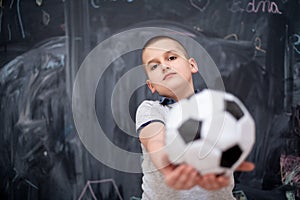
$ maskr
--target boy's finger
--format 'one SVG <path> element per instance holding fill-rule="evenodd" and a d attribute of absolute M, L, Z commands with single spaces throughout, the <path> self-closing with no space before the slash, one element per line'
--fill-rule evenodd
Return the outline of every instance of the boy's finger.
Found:
<path fill-rule="evenodd" d="M 223 187 L 228 186 L 230 183 L 230 178 L 229 177 L 221 176 L 219 177 L 217 177 L 217 181 L 220 186 Z"/>
<path fill-rule="evenodd" d="M 185 166 L 180 165 L 176 167 L 172 170 L 172 172 L 168 174 L 165 178 L 166 183 L 170 186 L 173 185 L 174 185 L 178 182 L 178 178 L 179 179 L 181 174 L 183 173 L 184 167 Z"/>
<path fill-rule="evenodd" d="M 255 167 L 255 166 L 252 162 L 248 162 L 246 161 L 242 163 L 237 167 L 237 169 L 235 170 L 240 171 L 252 171 Z"/>

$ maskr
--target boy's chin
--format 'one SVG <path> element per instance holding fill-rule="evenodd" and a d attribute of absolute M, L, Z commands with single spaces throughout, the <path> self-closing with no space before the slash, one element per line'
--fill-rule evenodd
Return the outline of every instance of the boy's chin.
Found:
<path fill-rule="evenodd" d="M 158 94 L 161 96 L 172 98 L 175 96 L 176 96 L 175 93 L 176 90 L 168 88 L 166 88 L 163 90 L 158 91 Z"/>

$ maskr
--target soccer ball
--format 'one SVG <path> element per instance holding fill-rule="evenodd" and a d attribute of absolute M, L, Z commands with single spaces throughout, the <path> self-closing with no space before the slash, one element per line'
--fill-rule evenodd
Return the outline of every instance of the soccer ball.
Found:
<path fill-rule="evenodd" d="M 170 111 L 166 121 L 166 151 L 170 161 L 174 164 L 186 163 L 194 167 L 203 175 L 208 173 L 223 174 L 230 174 L 244 161 L 250 152 L 255 141 L 255 124 L 253 119 L 245 107 L 238 98 L 228 93 L 206 89 L 192 96 L 188 99 L 184 99 L 178 102 Z"/>

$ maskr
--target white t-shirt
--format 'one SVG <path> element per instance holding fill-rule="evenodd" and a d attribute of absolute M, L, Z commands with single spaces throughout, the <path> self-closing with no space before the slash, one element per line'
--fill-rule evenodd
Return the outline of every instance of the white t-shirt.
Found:
<path fill-rule="evenodd" d="M 143 156 L 142 166 L 143 172 L 142 188 L 143 192 L 142 196 L 142 200 L 203 200 L 230 200 L 235 199 L 232 194 L 232 190 L 234 185 L 233 174 L 231 177 L 231 184 L 227 187 L 217 191 L 208 191 L 198 186 L 193 187 L 192 189 L 186 190 L 175 190 L 169 187 L 165 184 L 163 175 L 156 169 L 149 156 L 144 146 L 141 144 Z M 136 117 L 136 129 L 138 134 L 142 128 L 153 122 L 160 122 L 164 124 L 166 120 L 167 115 L 170 109 L 174 105 L 163 105 L 158 101 L 152 101 L 146 100 L 141 103 L 137 110 Z"/>

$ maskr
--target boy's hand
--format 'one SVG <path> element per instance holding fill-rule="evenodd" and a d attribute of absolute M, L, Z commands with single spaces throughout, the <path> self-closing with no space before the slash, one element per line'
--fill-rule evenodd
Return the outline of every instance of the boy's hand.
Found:
<path fill-rule="evenodd" d="M 208 174 L 201 176 L 199 180 L 198 181 L 198 185 L 203 188 L 207 190 L 218 190 L 224 188 L 222 187 L 227 187 L 230 183 L 230 178 L 225 176 L 218 176 L 214 174 Z"/>
<path fill-rule="evenodd" d="M 214 174 L 208 174 L 201 176 L 195 168 L 186 164 L 182 164 L 177 166 L 170 164 L 169 166 L 165 168 L 166 170 L 164 176 L 165 174 L 165 181 L 168 186 L 174 189 L 181 190 L 191 189 L 193 187 L 197 185 L 207 190 L 218 190 L 228 186 L 230 183 L 230 178 L 225 176 L 218 176 Z M 252 171 L 255 167 L 253 163 L 244 161 L 236 170 L 239 171 Z"/>
<path fill-rule="evenodd" d="M 203 188 L 207 190 L 218 190 L 229 185 L 230 183 L 230 178 L 225 176 L 217 176 L 214 174 L 208 174 L 203 176 L 202 176 L 198 182 L 198 185 Z M 254 164 L 250 162 L 244 161 L 237 167 L 236 171 L 251 171 L 253 170 L 255 166 Z"/>
<path fill-rule="evenodd" d="M 198 171 L 194 168 L 193 167 L 186 164 L 181 164 L 177 166 L 171 165 L 167 167 L 169 168 L 168 173 L 164 173 L 166 185 L 174 189 L 181 190 L 191 189 L 192 187 L 196 186 L 198 181 L 200 178 Z"/>
<path fill-rule="evenodd" d="M 227 186 L 230 184 L 230 179 L 229 177 L 221 176 L 217 176 L 214 174 L 209 174 L 202 176 L 201 176 L 195 168 L 186 164 L 180 164 L 182 165 L 174 166 L 168 166 L 169 170 L 168 169 L 169 172 L 164 174 L 165 176 L 165 181 L 168 186 L 174 189 L 181 190 L 191 189 L 193 187 L 198 185 L 199 186 L 207 190 L 217 190 Z"/>

